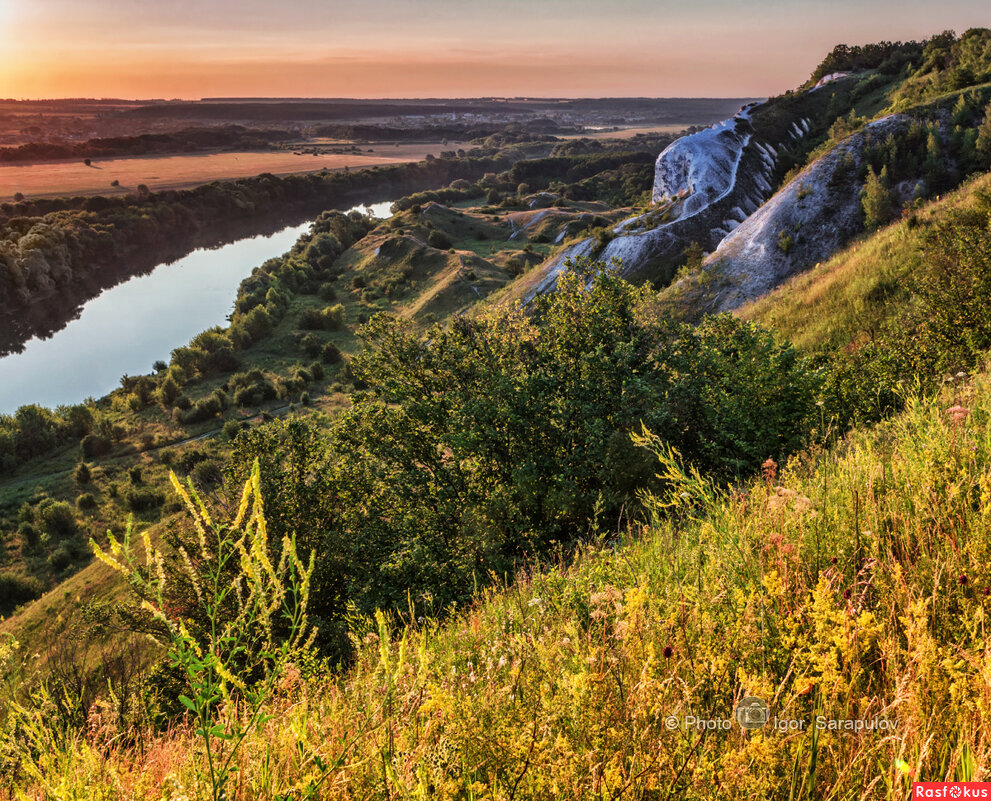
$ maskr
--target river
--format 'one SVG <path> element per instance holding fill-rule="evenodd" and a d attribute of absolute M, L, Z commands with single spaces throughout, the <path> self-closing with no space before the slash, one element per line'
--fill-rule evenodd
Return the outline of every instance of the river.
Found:
<path fill-rule="evenodd" d="M 0 414 L 10 414 L 22 405 L 37 404 L 53 408 L 103 396 L 119 385 L 122 374 L 140 375 L 150 373 L 156 360 L 168 362 L 172 350 L 188 343 L 196 334 L 215 325 L 226 325 L 241 281 L 266 260 L 286 253 L 310 225 L 310 221 L 267 235 L 250 237 L 213 249 L 198 249 L 171 263 L 163 263 L 147 274 L 136 276 L 107 290 L 86 303 L 77 317 L 48 338 L 32 337 L 21 351 L 0 358 Z M 389 217 L 389 202 L 354 208 L 381 218 Z"/>

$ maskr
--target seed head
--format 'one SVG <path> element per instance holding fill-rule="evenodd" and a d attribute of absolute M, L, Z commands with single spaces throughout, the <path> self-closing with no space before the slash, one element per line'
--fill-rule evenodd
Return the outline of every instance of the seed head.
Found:
<path fill-rule="evenodd" d="M 778 464 L 772 458 L 768 458 L 762 465 L 762 472 L 766 482 L 769 484 L 773 482 L 777 475 Z"/>
<path fill-rule="evenodd" d="M 968 408 L 958 404 L 947 409 L 946 413 L 954 425 L 958 425 L 966 419 L 970 412 Z"/>

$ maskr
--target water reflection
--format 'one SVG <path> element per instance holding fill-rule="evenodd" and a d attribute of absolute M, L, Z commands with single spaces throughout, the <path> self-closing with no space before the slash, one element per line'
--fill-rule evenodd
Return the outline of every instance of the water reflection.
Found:
<path fill-rule="evenodd" d="M 309 222 L 270 234 L 247 238 L 215 249 L 199 249 L 170 264 L 162 264 L 148 274 L 134 277 L 104 292 L 84 305 L 78 316 L 51 337 L 30 339 L 21 351 L 0 359 L 0 413 L 10 413 L 23 404 L 34 403 L 50 407 L 80 402 L 89 396 L 100 397 L 116 387 L 122 374 L 146 374 L 157 359 L 168 361 L 171 350 L 185 344 L 200 331 L 215 325 L 225 325 L 241 281 L 265 260 L 285 253 L 309 226 Z"/>

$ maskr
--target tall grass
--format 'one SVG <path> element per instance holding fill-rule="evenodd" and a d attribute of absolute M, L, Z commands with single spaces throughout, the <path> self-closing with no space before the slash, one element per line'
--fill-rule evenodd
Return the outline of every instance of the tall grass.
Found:
<path fill-rule="evenodd" d="M 628 531 L 620 541 L 588 546 L 571 565 L 544 569 L 485 595 L 447 624 L 425 620 L 405 629 L 380 618 L 357 625 L 358 662 L 343 676 L 285 674 L 277 694 L 265 705 L 266 722 L 249 731 L 231 766 L 230 799 L 281 798 L 908 799 L 912 781 L 986 778 L 991 750 L 991 660 L 985 628 L 991 582 L 991 379 L 951 385 L 937 398 L 911 401 L 902 415 L 868 432 L 853 432 L 833 450 L 808 452 L 780 471 L 769 461 L 761 478 L 726 491 L 679 467 L 673 454 L 657 449 L 672 492 L 654 503 L 665 510 L 651 524 Z M 194 797 L 197 760 L 192 721 L 129 741 L 116 732 L 51 733 L 39 712 L 37 744 L 6 743 L 18 760 L 19 798 L 177 799 Z M 753 694 L 767 701 L 772 717 L 807 720 L 805 731 L 741 730 L 698 731 L 684 726 L 685 715 L 731 720 L 736 701 Z M 815 718 L 890 721 L 893 728 L 845 732 L 817 730 Z M 251 712 L 232 702 L 218 711 L 220 725 L 243 726 Z"/>
<path fill-rule="evenodd" d="M 922 245 L 924 236 L 934 222 L 945 218 L 952 209 L 973 209 L 978 191 L 991 189 L 991 177 L 984 175 L 966 183 L 958 190 L 924 205 L 921 209 L 864 240 L 855 243 L 813 269 L 795 276 L 772 292 L 742 307 L 738 313 L 742 318 L 774 327 L 779 334 L 803 351 L 829 353 L 881 332 L 885 325 L 908 311 L 913 302 L 909 281 L 923 268 Z"/>

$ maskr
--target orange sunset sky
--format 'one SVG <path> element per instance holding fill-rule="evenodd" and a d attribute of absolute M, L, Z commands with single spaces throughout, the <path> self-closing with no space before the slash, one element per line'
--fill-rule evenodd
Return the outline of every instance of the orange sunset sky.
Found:
<path fill-rule="evenodd" d="M 356 97 L 533 96 L 755 96 L 773 94 L 801 83 L 834 44 L 923 37 L 945 30 L 991 25 L 991 11 L 984 0 L 829 0 L 687 0 L 681 3 L 664 0 L 487 0 L 278 0 L 198 0 L 0 0 L 0 97 L 31 98 L 84 96 L 125 98 L 231 96 Z"/>

